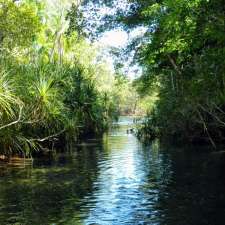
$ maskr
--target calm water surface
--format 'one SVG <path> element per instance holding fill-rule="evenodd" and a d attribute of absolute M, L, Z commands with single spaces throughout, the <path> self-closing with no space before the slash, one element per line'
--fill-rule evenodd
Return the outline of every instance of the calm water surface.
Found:
<path fill-rule="evenodd" d="M 0 168 L 0 225 L 10 224 L 21 225 L 62 225 L 66 224 L 77 225 L 134 225 L 138 224 L 163 225 L 225 225 L 225 196 L 224 167 L 212 160 L 211 153 L 196 153 L 197 149 L 190 149 L 187 145 L 183 148 L 163 147 L 156 142 L 151 145 L 143 145 L 131 134 L 126 134 L 126 128 L 131 126 L 131 118 L 121 118 L 119 123 L 120 127 L 112 129 L 102 140 L 89 140 L 65 154 L 56 154 L 50 158 L 35 160 L 33 168 L 20 169 L 6 168 Z"/>

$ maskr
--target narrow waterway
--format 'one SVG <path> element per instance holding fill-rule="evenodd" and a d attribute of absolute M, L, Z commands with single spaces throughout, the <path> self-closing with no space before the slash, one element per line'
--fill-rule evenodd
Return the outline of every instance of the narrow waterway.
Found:
<path fill-rule="evenodd" d="M 150 145 L 145 145 L 139 142 L 133 134 L 127 134 L 126 129 L 132 126 L 132 118 L 122 117 L 117 128 L 114 128 L 100 140 L 89 140 L 76 147 L 66 154 L 56 154 L 51 157 L 35 160 L 32 168 L 0 168 L 0 224 L 31 225 L 92 225 L 134 225 L 138 224 L 163 225 L 225 225 L 225 193 L 224 170 L 223 166 L 211 158 L 216 158 L 210 153 L 201 153 L 198 148 L 194 149 L 187 146 L 180 148 L 162 146 L 157 142 Z"/>

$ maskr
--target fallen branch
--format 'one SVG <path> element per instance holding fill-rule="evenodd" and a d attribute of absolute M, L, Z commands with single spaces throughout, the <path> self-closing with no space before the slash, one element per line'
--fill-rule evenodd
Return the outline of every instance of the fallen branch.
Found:
<path fill-rule="evenodd" d="M 210 135 L 210 134 L 207 127 L 202 115 L 201 114 L 199 110 L 197 108 L 197 113 L 198 113 L 201 120 L 203 124 L 204 128 L 204 130 L 205 130 L 212 145 L 215 149 L 217 148 L 215 143 Z"/>
<path fill-rule="evenodd" d="M 224 126 L 225 126 L 225 122 L 222 121 L 219 117 L 215 115 L 211 112 L 209 111 L 200 104 L 199 103 L 200 108 L 204 111 L 209 114 L 213 117 L 220 123 Z"/>
<path fill-rule="evenodd" d="M 1 130 L 5 128 L 9 127 L 18 123 L 21 122 L 22 113 L 23 107 L 22 105 L 20 108 L 20 110 L 19 115 L 17 120 L 5 125 L 1 126 L 0 129 Z"/>
<path fill-rule="evenodd" d="M 213 104 L 217 110 L 221 112 L 223 114 L 225 114 L 225 112 L 218 106 L 214 103 Z"/>
<path fill-rule="evenodd" d="M 30 141 L 35 141 L 42 142 L 46 141 L 50 139 L 58 136 L 65 132 L 65 129 L 62 130 L 58 132 L 58 133 L 47 136 L 48 137 L 34 139 L 30 139 Z"/>

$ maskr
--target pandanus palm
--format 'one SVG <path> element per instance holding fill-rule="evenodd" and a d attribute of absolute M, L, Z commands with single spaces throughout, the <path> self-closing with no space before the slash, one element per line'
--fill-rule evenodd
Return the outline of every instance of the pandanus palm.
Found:
<path fill-rule="evenodd" d="M 15 95 L 13 93 L 12 82 L 11 84 L 7 76 L 7 73 L 3 72 L 1 72 L 0 75 L 0 116 L 1 120 L 7 118 L 13 118 L 15 115 L 15 110 L 16 106 L 18 107 L 19 102 Z"/>
<path fill-rule="evenodd" d="M 19 126 L 21 121 L 22 121 L 23 108 L 23 104 L 21 100 L 14 94 L 15 91 L 13 87 L 13 82 L 10 82 L 9 76 L 6 72 L 1 72 L 0 75 L 0 130 L 0 135 L 1 137 L 0 142 L 2 147 L 0 151 L 1 155 L 2 154 L 8 155 L 12 153 L 14 149 L 21 149 L 21 143 L 24 142 L 23 135 L 22 137 L 20 132 L 18 132 L 18 126 Z"/>

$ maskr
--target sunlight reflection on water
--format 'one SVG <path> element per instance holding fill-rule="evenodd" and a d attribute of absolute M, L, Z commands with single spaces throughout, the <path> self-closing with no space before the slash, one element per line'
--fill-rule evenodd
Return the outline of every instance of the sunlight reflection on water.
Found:
<path fill-rule="evenodd" d="M 47 225 L 133 225 L 145 224 L 154 225 L 224 225 L 223 218 L 225 214 L 225 186 L 220 172 L 220 168 L 215 166 L 208 168 L 205 163 L 209 157 L 208 153 L 202 154 L 191 151 L 173 147 L 162 147 L 157 141 L 149 145 L 143 145 L 131 134 L 127 134 L 126 129 L 132 126 L 132 118 L 122 117 L 119 122 L 120 126 L 112 129 L 109 133 L 105 134 L 102 140 L 93 139 L 75 147 L 69 153 L 56 154 L 50 158 L 35 159 L 34 168 L 28 168 L 17 170 L 9 168 L 0 172 L 0 224 Z"/>

